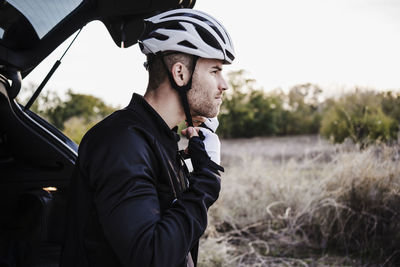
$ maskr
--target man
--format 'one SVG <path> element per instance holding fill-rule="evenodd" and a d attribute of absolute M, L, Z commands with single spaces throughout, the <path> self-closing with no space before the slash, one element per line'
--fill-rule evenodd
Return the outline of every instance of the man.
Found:
<path fill-rule="evenodd" d="M 211 130 L 192 127 L 192 116 L 214 117 L 218 114 L 222 95 L 227 86 L 221 74 L 223 63 L 231 63 L 234 58 L 233 46 L 226 30 L 212 17 L 202 12 L 189 9 L 180 9 L 162 13 L 146 20 L 145 30 L 139 41 L 142 52 L 146 54 L 149 77 L 148 87 L 144 97 L 134 94 L 129 106 L 114 113 L 92 128 L 84 137 L 79 148 L 79 155 L 71 187 L 71 197 L 67 227 L 67 233 L 60 266 L 195 266 L 197 259 L 198 242 L 207 225 L 207 210 L 217 199 L 220 189 L 219 171 L 224 169 L 219 165 L 219 139 Z M 177 147 L 178 135 L 173 130 L 185 117 L 190 127 L 181 132 L 189 138 L 188 150 L 193 166 L 193 170 L 189 175 Z"/>

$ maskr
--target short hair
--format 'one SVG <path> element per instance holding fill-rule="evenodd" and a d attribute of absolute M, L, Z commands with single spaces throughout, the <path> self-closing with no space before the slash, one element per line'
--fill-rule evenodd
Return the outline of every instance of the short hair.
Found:
<path fill-rule="evenodd" d="M 186 66 L 190 73 L 191 76 L 193 68 L 194 60 L 194 56 L 185 53 L 175 52 L 167 53 L 163 55 L 156 55 L 158 56 L 150 55 L 147 56 L 147 63 L 149 75 L 148 88 L 147 90 L 153 90 L 157 88 L 167 79 L 168 79 L 166 66 L 170 70 L 175 63 L 180 62 Z"/>

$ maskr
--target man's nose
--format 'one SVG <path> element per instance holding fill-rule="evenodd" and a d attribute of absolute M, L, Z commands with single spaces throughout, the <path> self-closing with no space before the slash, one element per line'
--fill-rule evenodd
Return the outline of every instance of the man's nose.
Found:
<path fill-rule="evenodd" d="M 228 85 L 224 78 L 222 76 L 220 80 L 219 89 L 222 91 L 224 91 L 228 89 Z"/>

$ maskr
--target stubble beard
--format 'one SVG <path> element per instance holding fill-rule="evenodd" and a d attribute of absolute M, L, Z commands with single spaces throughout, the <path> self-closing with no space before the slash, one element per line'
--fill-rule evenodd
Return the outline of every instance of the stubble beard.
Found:
<path fill-rule="evenodd" d="M 216 103 L 215 96 L 207 94 L 207 90 L 205 90 L 199 86 L 193 84 L 192 88 L 188 92 L 187 94 L 189 105 L 194 116 L 201 116 L 209 118 L 212 118 L 217 116 L 219 112 L 220 108 L 220 104 Z"/>

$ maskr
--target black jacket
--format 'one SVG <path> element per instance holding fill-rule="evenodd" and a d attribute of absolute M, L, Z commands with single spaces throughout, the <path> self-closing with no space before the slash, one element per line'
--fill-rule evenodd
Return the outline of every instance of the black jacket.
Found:
<path fill-rule="evenodd" d="M 197 260 L 198 240 L 207 227 L 207 211 L 217 198 L 220 190 L 219 166 L 210 160 L 205 151 L 203 142 L 197 136 L 189 139 L 189 150 L 192 155 L 194 171 L 188 175 L 179 156 L 177 143 L 178 135 L 172 131 L 157 113 L 140 95 L 135 94 L 127 108 L 115 112 L 91 129 L 84 137 L 79 148 L 79 154 L 71 184 L 66 239 L 61 258 L 61 267 L 77 266 L 81 267 L 92 266 L 98 267 L 135 266 L 185 266 L 187 253 L 191 252 L 195 264 Z"/>

